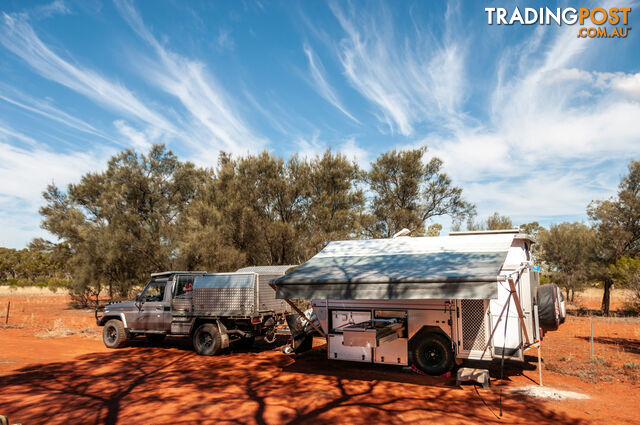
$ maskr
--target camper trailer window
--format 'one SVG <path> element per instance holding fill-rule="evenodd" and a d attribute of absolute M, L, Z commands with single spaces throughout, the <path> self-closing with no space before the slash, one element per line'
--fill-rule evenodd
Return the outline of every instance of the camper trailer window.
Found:
<path fill-rule="evenodd" d="M 524 244 L 526 259 L 528 261 L 530 261 L 531 260 L 530 255 L 529 245 L 525 240 Z"/>

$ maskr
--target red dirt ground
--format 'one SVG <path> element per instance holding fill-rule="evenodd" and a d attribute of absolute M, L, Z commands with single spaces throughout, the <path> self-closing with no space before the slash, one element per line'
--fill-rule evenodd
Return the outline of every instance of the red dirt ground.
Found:
<path fill-rule="evenodd" d="M 640 364 L 640 322 L 636 319 L 618 319 L 571 317 L 558 331 L 546 334 L 542 349 L 545 364 L 543 378 L 545 386 L 588 394 L 589 400 L 544 401 L 511 394 L 509 388 L 537 383 L 538 373 L 534 366 L 525 368 L 508 365 L 503 388 L 503 418 L 499 417 L 499 369 L 492 367 L 492 387 L 486 390 L 472 385 L 455 386 L 455 378 L 435 378 L 416 375 L 394 366 L 328 361 L 321 345 L 297 359 L 267 347 L 258 347 L 251 351 L 229 351 L 215 357 L 202 357 L 195 354 L 185 339 L 171 338 L 160 346 L 152 346 L 143 339 L 135 339 L 128 348 L 108 350 L 104 347 L 90 311 L 68 309 L 65 296 L 0 296 L 0 315 L 3 325 L 7 301 L 11 299 L 10 327 L 0 326 L 0 414 L 8 415 L 12 423 L 37 424 L 307 424 L 437 423 L 456 424 L 481 423 L 563 424 L 618 423 L 637 424 L 640 411 L 640 371 L 623 364 Z M 589 359 L 590 319 L 594 323 L 597 363 Z"/>

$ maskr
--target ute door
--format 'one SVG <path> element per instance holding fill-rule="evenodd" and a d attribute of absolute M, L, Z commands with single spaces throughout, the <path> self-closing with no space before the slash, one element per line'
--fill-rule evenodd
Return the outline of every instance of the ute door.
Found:
<path fill-rule="evenodd" d="M 138 329 L 149 331 L 162 331 L 167 332 L 170 325 L 170 309 L 171 287 L 172 281 L 164 279 L 152 281 L 148 284 L 141 296 L 141 306 L 139 316 L 140 327 Z"/>

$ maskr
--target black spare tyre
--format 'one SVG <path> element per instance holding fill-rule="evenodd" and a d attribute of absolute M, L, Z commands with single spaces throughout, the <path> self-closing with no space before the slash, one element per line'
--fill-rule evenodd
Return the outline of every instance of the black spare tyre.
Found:
<path fill-rule="evenodd" d="M 436 333 L 427 333 L 418 336 L 411 342 L 410 353 L 412 363 L 422 371 L 427 374 L 434 376 L 438 376 L 444 374 L 449 371 L 454 367 L 455 361 L 450 340 L 443 335 Z"/>
<path fill-rule="evenodd" d="M 550 331 L 558 329 L 560 322 L 560 301 L 558 297 L 559 291 L 557 285 L 553 284 L 547 284 L 539 287 L 537 292 L 538 304 L 538 309 L 539 323 L 541 328 L 546 331 Z"/>

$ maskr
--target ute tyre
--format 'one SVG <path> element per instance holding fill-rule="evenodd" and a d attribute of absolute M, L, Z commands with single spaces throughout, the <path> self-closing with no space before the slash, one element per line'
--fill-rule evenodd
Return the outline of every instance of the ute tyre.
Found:
<path fill-rule="evenodd" d="M 452 370 L 455 364 L 455 360 L 449 339 L 442 335 L 435 333 L 428 333 L 417 337 L 417 340 L 412 341 L 412 346 L 410 352 L 413 364 L 425 373 L 434 376 L 440 376 Z"/>
<path fill-rule="evenodd" d="M 193 345 L 197 354 L 205 356 L 212 356 L 218 354 L 221 349 L 221 337 L 218 329 L 216 325 L 212 323 L 206 323 L 199 326 L 194 333 L 193 338 Z"/>
<path fill-rule="evenodd" d="M 556 284 L 547 284 L 539 287 L 537 292 L 538 298 L 538 309 L 539 323 L 541 328 L 546 331 L 552 331 L 557 330 L 561 322 L 560 311 L 560 301 L 558 298 L 558 289 Z"/>
<path fill-rule="evenodd" d="M 116 319 L 110 319 L 105 325 L 103 329 L 103 341 L 106 347 L 112 349 L 119 348 L 125 345 L 127 338 L 127 334 L 123 324 L 120 320 Z"/>
<path fill-rule="evenodd" d="M 160 344 L 165 340 L 166 336 L 166 334 L 145 334 L 145 336 L 148 342 L 155 345 L 156 344 Z"/>

